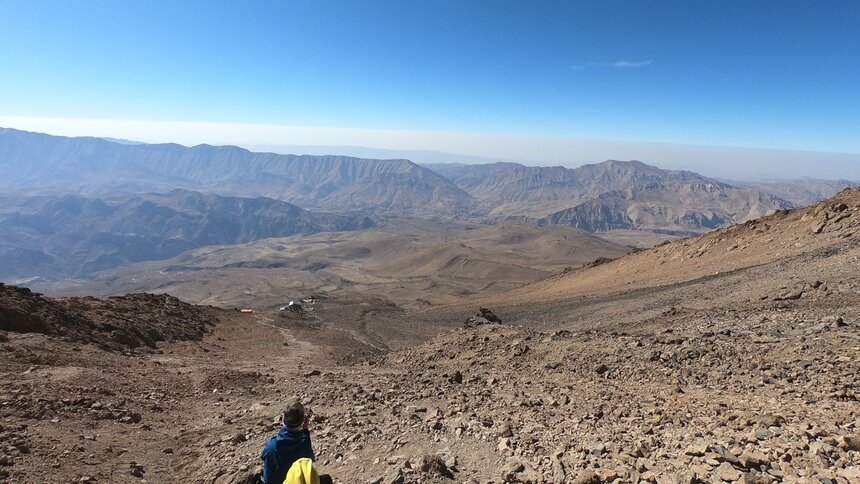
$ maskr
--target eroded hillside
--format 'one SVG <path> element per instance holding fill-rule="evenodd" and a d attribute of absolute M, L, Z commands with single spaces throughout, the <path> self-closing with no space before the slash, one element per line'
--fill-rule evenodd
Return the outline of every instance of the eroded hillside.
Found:
<path fill-rule="evenodd" d="M 174 190 L 165 194 L 115 195 L 104 198 L 92 198 L 70 195 L 37 195 L 18 193 L 0 195 L 0 278 L 43 281 L 68 277 L 85 277 L 97 271 L 113 270 L 135 262 L 170 258 L 192 249 L 205 246 L 244 243 L 265 238 L 333 231 L 364 229 L 373 226 L 373 222 L 366 216 L 311 212 L 286 202 L 262 197 L 252 198 L 227 197 L 184 190 Z"/>

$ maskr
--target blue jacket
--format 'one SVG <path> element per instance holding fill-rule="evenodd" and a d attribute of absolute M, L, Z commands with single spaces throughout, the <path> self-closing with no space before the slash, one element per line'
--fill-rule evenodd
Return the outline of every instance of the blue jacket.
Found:
<path fill-rule="evenodd" d="M 261 457 L 263 461 L 263 471 L 262 475 L 264 484 L 283 484 L 289 469 L 296 460 L 303 457 L 315 460 L 311 444 L 310 432 L 306 430 L 298 432 L 282 427 L 277 435 L 269 439 L 264 447 Z"/>

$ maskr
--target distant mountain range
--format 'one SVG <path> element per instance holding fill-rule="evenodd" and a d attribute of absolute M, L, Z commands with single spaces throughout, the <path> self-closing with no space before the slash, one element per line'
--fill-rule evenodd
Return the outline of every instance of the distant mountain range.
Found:
<path fill-rule="evenodd" d="M 123 193 L 169 192 L 177 188 L 232 197 L 267 197 L 310 210 L 372 214 L 390 217 L 411 216 L 449 220 L 461 219 L 491 223 L 506 220 L 526 221 L 542 225 L 561 224 L 593 231 L 629 229 L 681 234 L 701 232 L 732 223 L 742 222 L 781 210 L 808 204 L 830 196 L 853 183 L 846 181 L 816 181 L 784 182 L 756 185 L 719 181 L 689 171 L 665 170 L 636 161 L 611 160 L 578 168 L 525 166 L 515 163 L 417 165 L 407 160 L 377 160 L 339 156 L 288 155 L 252 152 L 239 147 L 199 145 L 191 148 L 173 144 L 138 144 L 94 138 L 67 138 L 0 128 L 0 189 L 34 192 L 48 190 L 70 192 L 92 199 Z"/>
<path fill-rule="evenodd" d="M 336 156 L 301 156 L 251 152 L 239 147 L 202 145 L 189 148 L 174 144 L 120 144 L 100 138 L 67 138 L 0 128 L 0 169 L 4 174 L 0 187 L 33 189 L 47 187 L 98 196 L 118 192 L 163 192 L 177 188 L 235 196 L 249 197 L 264 196 L 293 203 L 304 208 L 337 211 L 373 210 L 448 216 L 464 215 L 472 209 L 472 197 L 435 172 L 406 160 L 373 160 Z"/>
<path fill-rule="evenodd" d="M 445 176 L 486 205 L 490 215 L 499 216 L 521 215 L 534 216 L 544 215 L 556 209 L 570 208 L 608 192 L 627 189 L 649 183 L 675 184 L 690 183 L 720 183 L 692 172 L 663 170 L 637 161 L 622 161 L 610 160 L 602 163 L 582 166 L 578 168 L 525 166 L 513 163 L 499 163 L 483 165 L 427 165 L 431 169 Z"/>
<path fill-rule="evenodd" d="M 55 196 L 26 196 L 18 194 L 0 195 L 0 277 L 77 277 L 139 261 L 165 259 L 202 246 L 240 244 L 266 238 L 330 231 L 352 230 L 371 227 L 374 223 L 366 217 L 310 212 L 289 203 L 266 198 L 234 198 L 175 189 L 167 194 L 119 195 L 102 198 L 87 198 L 75 195 Z"/>
<path fill-rule="evenodd" d="M 831 197 L 845 189 L 860 186 L 860 182 L 845 180 L 824 180 L 809 178 L 752 183 L 742 182 L 729 182 L 736 186 L 756 188 L 784 199 L 800 207 L 811 205 Z"/>
<path fill-rule="evenodd" d="M 541 224 L 564 224 L 592 231 L 619 229 L 657 230 L 666 233 L 688 234 L 760 217 L 779 210 L 792 208 L 796 205 L 756 187 L 738 187 L 687 171 L 665 170 L 636 161 L 608 161 L 572 169 L 563 167 L 530 167 L 512 163 L 501 163 L 478 165 L 426 165 L 430 168 L 447 177 L 476 198 L 489 216 L 504 219 L 531 220 Z"/>

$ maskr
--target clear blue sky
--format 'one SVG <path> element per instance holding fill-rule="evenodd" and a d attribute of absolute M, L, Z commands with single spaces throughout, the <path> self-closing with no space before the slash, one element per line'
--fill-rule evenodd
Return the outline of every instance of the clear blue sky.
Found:
<path fill-rule="evenodd" d="M 860 153 L 860 3 L 856 1 L 568 1 L 269 1 L 78 1 L 0 0 L 0 115 L 17 116 L 192 121 L 514 134 L 850 152 Z"/>

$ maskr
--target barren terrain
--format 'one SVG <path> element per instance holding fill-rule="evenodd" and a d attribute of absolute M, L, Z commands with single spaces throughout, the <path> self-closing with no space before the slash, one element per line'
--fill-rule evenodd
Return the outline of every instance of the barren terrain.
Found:
<path fill-rule="evenodd" d="M 405 307 L 419 307 L 455 302 L 469 296 L 503 291 L 600 258 L 614 258 L 629 252 L 631 247 L 615 243 L 581 230 L 568 227 L 538 227 L 526 224 L 502 224 L 493 226 L 420 220 L 398 220 L 386 226 L 364 231 L 334 232 L 262 240 L 248 244 L 204 247 L 168 260 L 136 264 L 127 269 L 106 272 L 90 280 L 74 280 L 36 286 L 39 290 L 52 294 L 113 294 L 143 291 L 167 292 L 187 301 L 229 307 L 273 308 L 310 294 L 321 294 L 344 301 L 374 297 L 386 299 Z"/>
<path fill-rule="evenodd" d="M 199 308 L 219 320 L 201 333 L 172 332 L 154 347 L 125 345 L 118 350 L 69 334 L 23 332 L 7 325 L 0 334 L 1 479 L 10 482 L 249 482 L 258 465 L 262 443 L 275 429 L 275 418 L 290 395 L 299 395 L 314 411 L 312 426 L 319 467 L 340 482 L 760 482 L 851 483 L 860 481 L 860 238 L 860 191 L 855 190 L 813 207 L 626 256 L 615 261 L 564 273 L 499 295 L 410 311 L 371 298 L 346 307 L 319 300 L 308 313 L 266 311 L 248 314 Z M 129 312 L 129 306 L 122 299 L 93 304 L 76 315 L 84 322 L 106 321 Z M 160 300 L 133 299 L 136 315 L 160 320 Z M 71 307 L 65 302 L 15 292 L 35 307 Z M 490 305 L 503 323 L 494 323 L 489 312 L 464 322 L 484 305 Z M 115 342 L 114 328 L 93 323 L 94 332 Z M 194 307 L 181 305 L 169 310 L 183 314 Z M 13 307 L 10 296 L 3 296 L 3 308 Z"/>

